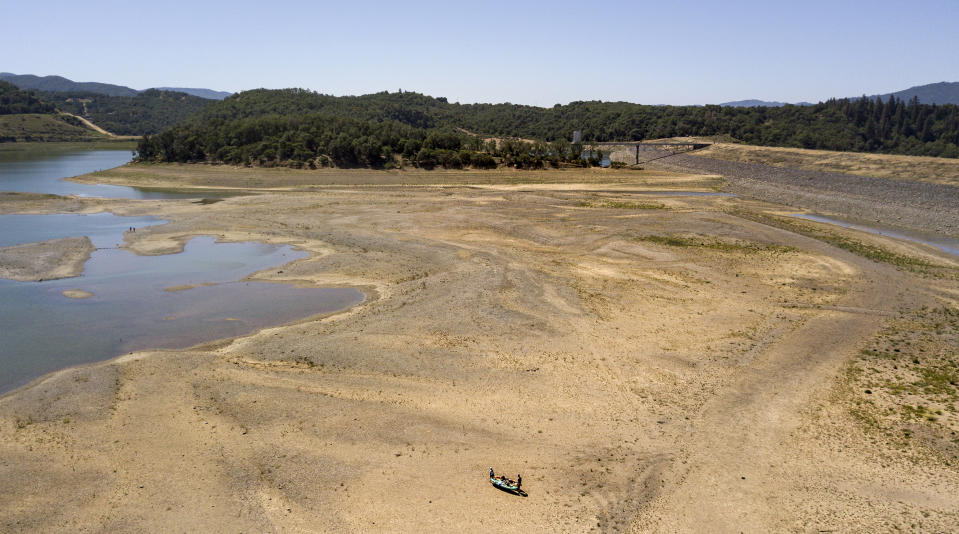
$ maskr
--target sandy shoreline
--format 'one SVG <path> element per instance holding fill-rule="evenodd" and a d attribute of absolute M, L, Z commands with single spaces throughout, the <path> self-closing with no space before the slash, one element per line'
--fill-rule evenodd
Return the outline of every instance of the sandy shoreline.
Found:
<path fill-rule="evenodd" d="M 236 197 L 205 206 L 185 201 L 71 200 L 77 209 L 163 217 L 171 222 L 129 235 L 126 247 L 143 254 L 175 252 L 191 235 L 292 244 L 311 252 L 310 258 L 257 274 L 258 279 L 375 288 L 376 297 L 345 313 L 265 329 L 251 335 L 184 351 L 142 352 L 100 364 L 60 371 L 0 399 L 0 526 L 9 530 L 188 531 L 488 531 L 509 516 L 511 528 L 533 531 L 696 531 L 708 523 L 714 531 L 866 530 L 918 524 L 931 531 L 957 524 L 959 472 L 915 440 L 904 450 L 887 445 L 851 414 L 856 398 L 842 392 L 844 369 L 892 317 L 927 304 L 958 306 L 954 279 L 914 273 L 865 258 L 805 235 L 740 217 L 737 212 L 765 213 L 771 206 L 737 198 L 637 195 L 619 190 L 669 186 L 670 175 L 619 174 L 613 182 L 564 174 L 558 186 L 519 187 L 515 184 L 333 187 L 304 192 L 306 177 L 270 185 L 301 190 Z M 487 467 L 522 476 L 530 497 L 516 498 L 489 487 Z M 916 246 L 872 237 L 903 254 L 935 254 Z M 29 201 L 31 210 L 57 210 L 65 201 L 39 198 Z M 671 188 L 702 189 L 703 178 L 677 178 Z M 235 188 L 220 171 L 197 182 Z"/>

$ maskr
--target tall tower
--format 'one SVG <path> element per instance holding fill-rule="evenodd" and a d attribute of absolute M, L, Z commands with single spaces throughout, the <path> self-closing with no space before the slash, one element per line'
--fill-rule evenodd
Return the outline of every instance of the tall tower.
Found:
<path fill-rule="evenodd" d="M 578 144 L 582 142 L 582 132 L 579 130 L 577 130 L 573 132 L 572 141 L 573 144 Z"/>

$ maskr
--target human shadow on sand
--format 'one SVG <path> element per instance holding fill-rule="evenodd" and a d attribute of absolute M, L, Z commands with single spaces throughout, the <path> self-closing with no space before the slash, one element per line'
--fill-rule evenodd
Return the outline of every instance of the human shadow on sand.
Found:
<path fill-rule="evenodd" d="M 524 490 L 520 489 L 515 489 L 507 488 L 495 485 L 494 486 L 495 488 L 507 493 L 524 497 L 528 497 L 528 493 Z"/>

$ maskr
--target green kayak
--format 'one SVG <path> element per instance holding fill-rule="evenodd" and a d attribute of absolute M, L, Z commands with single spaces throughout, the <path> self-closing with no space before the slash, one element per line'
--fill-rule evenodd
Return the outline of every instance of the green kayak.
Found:
<path fill-rule="evenodd" d="M 512 492 L 519 492 L 520 490 L 519 486 L 513 481 L 508 479 L 496 477 L 490 477 L 491 484 L 501 489 Z"/>

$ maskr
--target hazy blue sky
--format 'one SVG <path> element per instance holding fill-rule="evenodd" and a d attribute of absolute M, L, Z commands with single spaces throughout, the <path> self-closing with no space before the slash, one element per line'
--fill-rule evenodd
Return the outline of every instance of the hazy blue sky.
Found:
<path fill-rule="evenodd" d="M 403 88 L 463 102 L 507 102 L 544 105 L 580 100 L 621 100 L 650 104 L 699 104 L 751 98 L 793 101 L 886 92 L 937 81 L 959 81 L 959 0 L 927 1 L 683 1 L 606 1 L 593 8 L 589 2 L 531 2 L 515 1 L 431 2 L 307 1 L 218 2 L 167 0 L 159 2 L 0 0 L 0 70 L 23 74 L 59 74 L 78 81 L 100 81 L 140 88 L 155 86 L 205 87 L 233 91 L 259 87 L 303 87 L 331 94 L 358 94 Z"/>

